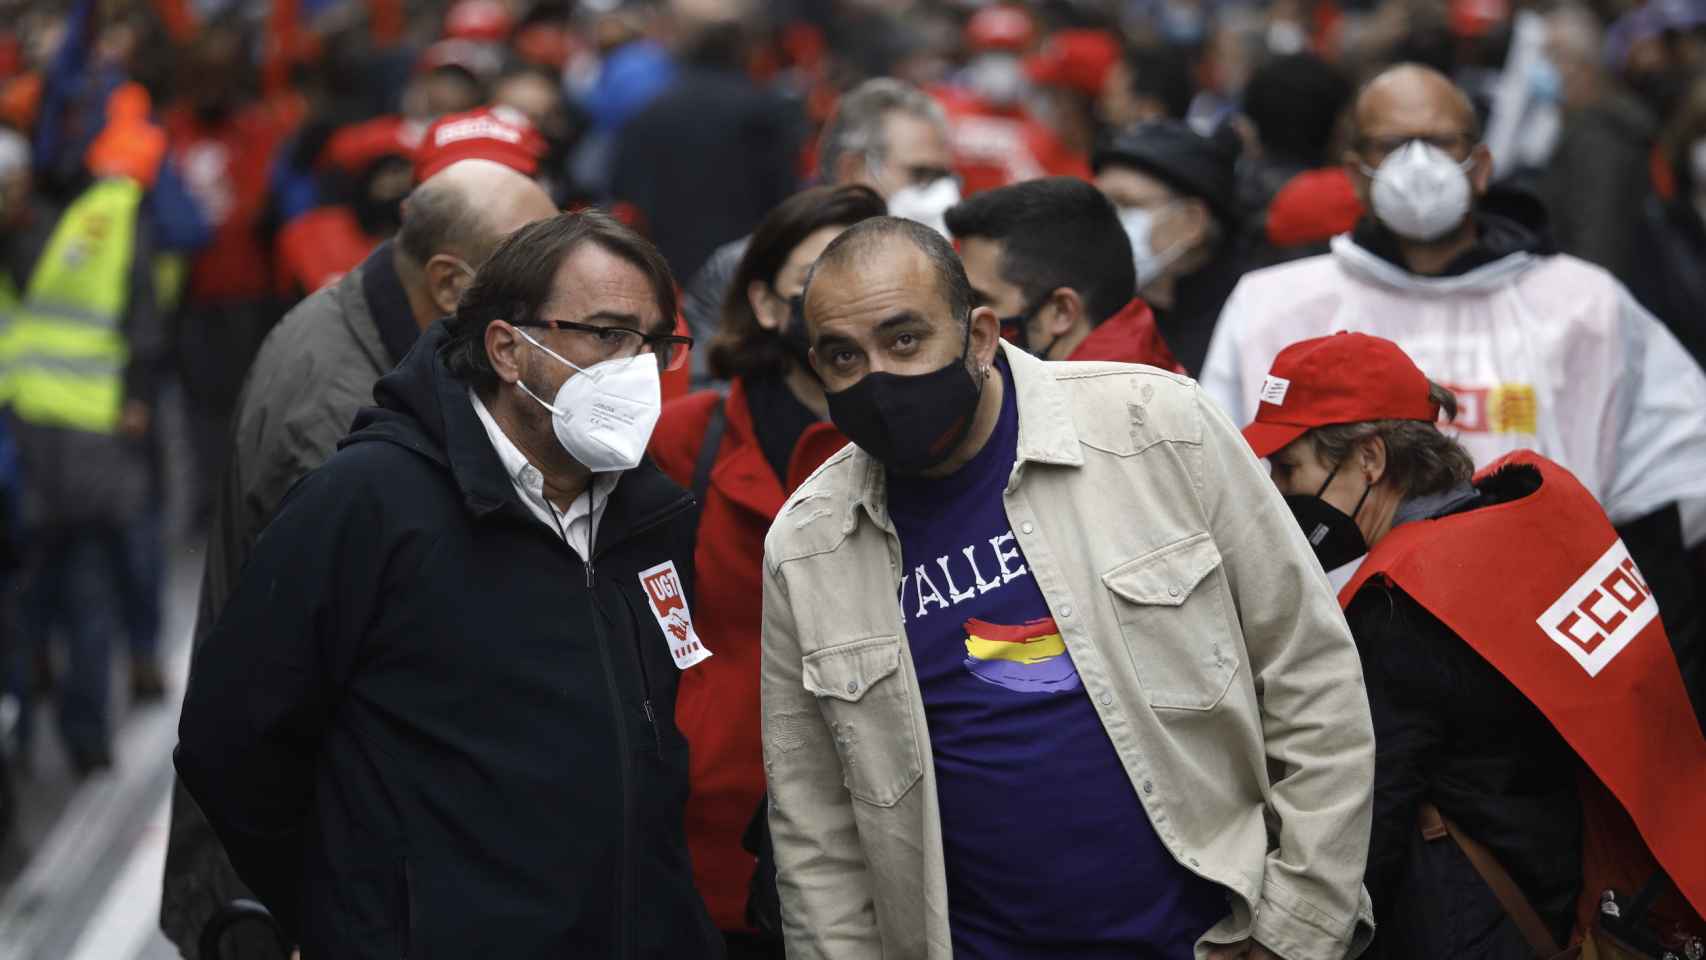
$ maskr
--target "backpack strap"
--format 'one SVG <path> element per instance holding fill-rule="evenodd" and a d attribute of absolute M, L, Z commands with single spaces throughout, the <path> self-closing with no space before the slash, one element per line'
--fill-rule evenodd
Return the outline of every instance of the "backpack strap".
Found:
<path fill-rule="evenodd" d="M 726 425 L 725 399 L 719 396 L 713 405 L 696 461 L 692 480 L 691 493 L 702 511 L 708 487 L 710 476 L 719 452 Z"/>
<path fill-rule="evenodd" d="M 1463 832 L 1431 803 L 1424 802 L 1420 809 L 1419 826 L 1425 838 L 1431 840 L 1448 836 L 1461 850 L 1538 957 L 1553 959 L 1563 952 L 1550 931 L 1527 897 L 1491 851 Z"/>

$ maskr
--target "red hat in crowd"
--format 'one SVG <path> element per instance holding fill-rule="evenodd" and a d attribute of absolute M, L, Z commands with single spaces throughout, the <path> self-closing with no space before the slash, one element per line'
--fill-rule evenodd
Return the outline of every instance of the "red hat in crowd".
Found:
<path fill-rule="evenodd" d="M 1033 82 L 1042 85 L 1066 88 L 1093 98 L 1100 95 L 1107 77 L 1123 55 L 1120 42 L 1107 31 L 1091 29 L 1069 29 L 1059 31 L 1050 37 L 1040 53 L 1026 60 L 1026 69 Z"/>
<path fill-rule="evenodd" d="M 994 5 L 983 8 L 971 17 L 965 29 L 965 45 L 975 52 L 1000 51 L 1022 53 L 1031 47 L 1036 37 L 1035 21 L 1023 7 L 1010 5 Z"/>
<path fill-rule="evenodd" d="M 502 42 L 507 40 L 513 27 L 513 20 L 506 6 L 498 0 L 459 0 L 448 9 L 445 19 L 445 37 L 481 42 Z"/>
<path fill-rule="evenodd" d="M 1426 376 L 1394 342 L 1378 337 L 1342 331 L 1334 335 L 1306 340 L 1288 346 L 1278 354 L 1260 391 L 1260 403 L 1255 419 L 1242 433 L 1258 457 L 1267 458 L 1315 427 L 1378 420 L 1413 420 L 1432 423 L 1438 420 L 1440 407 L 1430 399 L 1430 385 Z"/>
<path fill-rule="evenodd" d="M 424 181 L 453 163 L 464 159 L 485 159 L 505 165 L 527 176 L 533 176 L 548 147 L 544 139 L 519 112 L 499 106 L 443 116 L 428 128 L 415 156 L 415 179 L 417 183 Z"/>
<path fill-rule="evenodd" d="M 357 175 L 384 157 L 412 159 L 421 139 L 421 127 L 416 123 L 391 114 L 339 128 L 328 140 L 319 157 L 320 163 Z"/>

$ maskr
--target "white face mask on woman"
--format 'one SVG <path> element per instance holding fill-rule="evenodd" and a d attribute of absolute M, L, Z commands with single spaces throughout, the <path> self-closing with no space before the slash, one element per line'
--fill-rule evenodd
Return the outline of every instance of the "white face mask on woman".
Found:
<path fill-rule="evenodd" d="M 607 360 L 582 368 L 545 347 L 526 332 L 518 329 L 520 336 L 541 351 L 579 373 L 567 379 L 558 390 L 553 403 L 547 403 L 518 380 L 517 387 L 551 412 L 554 435 L 566 451 L 580 464 L 593 473 L 628 471 L 639 464 L 661 412 L 661 389 L 657 358 L 649 353 Z"/>
<path fill-rule="evenodd" d="M 1376 170 L 1363 166 L 1363 173 L 1372 178 L 1371 199 L 1376 217 L 1399 236 L 1418 242 L 1429 242 L 1441 238 L 1462 224 L 1471 209 L 1472 193 L 1467 173 L 1473 157 L 1460 163 L 1438 147 L 1421 140 L 1412 140 L 1388 156 Z"/>

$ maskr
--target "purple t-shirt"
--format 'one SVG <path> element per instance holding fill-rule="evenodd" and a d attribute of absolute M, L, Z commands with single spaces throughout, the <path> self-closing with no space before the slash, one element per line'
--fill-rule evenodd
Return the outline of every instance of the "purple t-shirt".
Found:
<path fill-rule="evenodd" d="M 1006 388 L 1000 420 L 988 444 L 971 462 L 948 477 L 935 480 L 889 477 L 890 511 L 902 544 L 904 567 L 899 595 L 926 712 L 938 786 L 954 951 L 957 958 L 1157 958 L 1189 960 L 1197 937 L 1229 912 L 1223 889 L 1181 867 L 1158 838 L 1080 680 L 1006 517 L 1002 495 L 1017 456 L 1018 410 L 1010 373 L 1000 362 Z"/>

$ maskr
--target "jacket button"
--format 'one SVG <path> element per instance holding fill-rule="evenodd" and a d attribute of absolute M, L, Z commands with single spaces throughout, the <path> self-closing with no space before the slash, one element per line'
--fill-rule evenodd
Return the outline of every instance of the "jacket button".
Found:
<path fill-rule="evenodd" d="M 1152 782 L 1146 780 L 1142 786 L 1143 792 L 1147 795 L 1153 793 L 1153 786 Z"/>
<path fill-rule="evenodd" d="M 1072 617 L 1073 611 L 1072 607 L 1068 605 L 1063 607 L 1061 611 L 1061 615 L 1063 619 Z"/>
<path fill-rule="evenodd" d="M 1101 697 L 1101 703 L 1105 706 L 1111 705 L 1113 701 L 1112 695 L 1108 693 L 1104 693 Z"/>
<path fill-rule="evenodd" d="M 1170 586 L 1168 592 L 1170 597 L 1177 598 L 1180 594 L 1180 589 L 1176 586 Z"/>
<path fill-rule="evenodd" d="M 1032 523 L 1028 522 L 1021 523 L 1021 532 L 1027 535 L 1031 534 L 1034 528 Z"/>
<path fill-rule="evenodd" d="M 859 685 L 858 681 L 854 680 L 850 680 L 846 685 L 846 689 L 849 694 L 853 694 L 857 692 Z"/>

